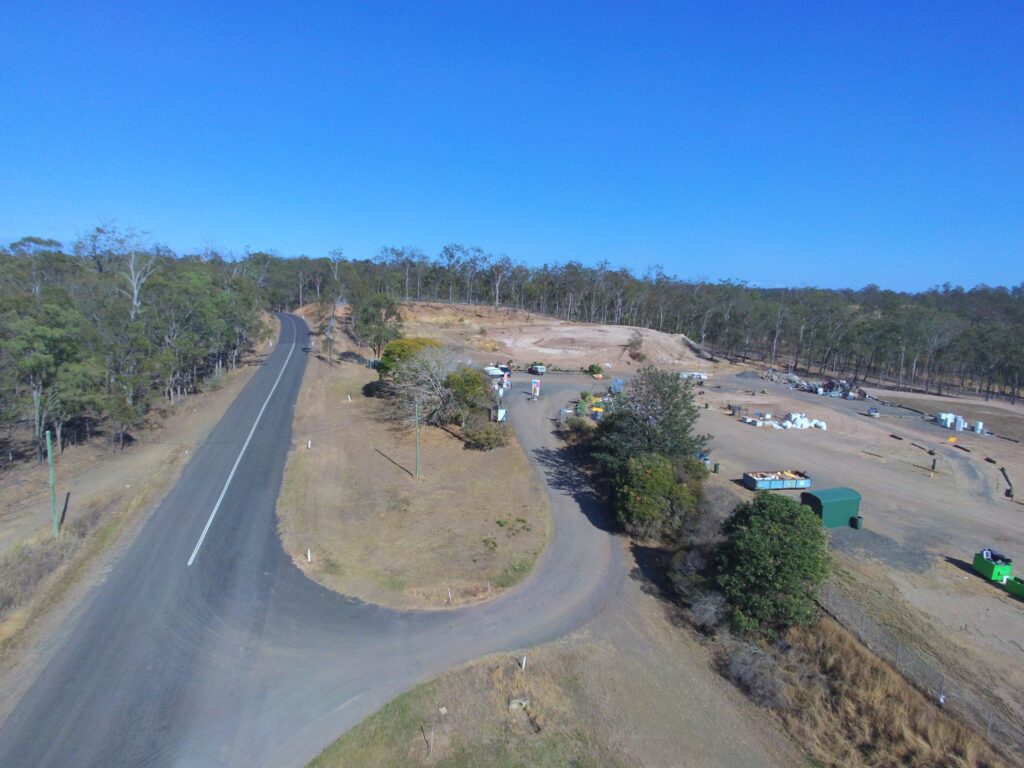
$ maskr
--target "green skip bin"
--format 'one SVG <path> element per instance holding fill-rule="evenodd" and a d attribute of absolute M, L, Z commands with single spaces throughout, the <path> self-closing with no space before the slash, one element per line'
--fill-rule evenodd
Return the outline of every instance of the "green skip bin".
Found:
<path fill-rule="evenodd" d="M 985 579 L 1005 584 L 1013 575 L 1013 567 L 1011 559 L 1000 554 L 989 548 L 986 548 L 974 555 L 973 564 L 973 569 Z"/>
<path fill-rule="evenodd" d="M 1019 577 L 1011 577 L 1004 585 L 1007 592 L 1015 597 L 1024 601 L 1024 580 Z"/>

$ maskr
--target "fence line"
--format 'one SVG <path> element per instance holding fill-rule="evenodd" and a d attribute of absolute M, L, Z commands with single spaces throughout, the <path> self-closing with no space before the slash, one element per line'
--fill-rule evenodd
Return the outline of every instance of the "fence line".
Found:
<path fill-rule="evenodd" d="M 1011 713 L 1001 712 L 999 699 L 991 694 L 985 695 L 977 684 L 958 679 L 947 671 L 937 657 L 930 653 L 899 640 L 894 634 L 891 627 L 884 626 L 868 616 L 862 608 L 834 582 L 830 581 L 823 586 L 818 599 L 818 606 L 855 635 L 865 647 L 888 661 L 906 678 L 943 708 L 983 732 L 990 743 L 1017 757 L 1024 757 L 1024 725 L 1019 717 Z"/>

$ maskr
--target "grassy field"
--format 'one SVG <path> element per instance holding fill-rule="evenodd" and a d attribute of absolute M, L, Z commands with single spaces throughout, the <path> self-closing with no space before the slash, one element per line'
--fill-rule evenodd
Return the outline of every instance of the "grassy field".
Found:
<path fill-rule="evenodd" d="M 328 364 L 320 358 L 310 360 L 296 407 L 293 448 L 288 458 L 278 509 L 282 542 L 297 564 L 311 577 L 344 594 L 396 608 L 441 608 L 447 606 L 449 588 L 455 605 L 481 601 L 524 579 L 547 542 L 549 518 L 547 497 L 518 443 L 485 453 L 467 450 L 461 440 L 442 429 L 424 428 L 421 432 L 421 478 L 415 478 L 415 439 L 411 430 L 398 428 L 381 418 L 388 402 L 362 394 L 365 385 L 376 380 L 376 372 L 356 363 Z M 306 562 L 307 549 L 311 550 L 312 562 Z"/>

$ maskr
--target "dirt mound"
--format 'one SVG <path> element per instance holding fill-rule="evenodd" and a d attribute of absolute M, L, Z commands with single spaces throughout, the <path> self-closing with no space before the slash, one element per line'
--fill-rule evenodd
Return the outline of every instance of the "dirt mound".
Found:
<path fill-rule="evenodd" d="M 518 364 L 527 364 L 535 359 L 551 366 L 577 368 L 596 363 L 612 370 L 638 367 L 642 361 L 631 359 L 628 350 L 629 341 L 636 331 L 643 337 L 642 353 L 646 362 L 665 367 L 693 370 L 706 370 L 709 366 L 694 355 L 685 336 L 629 326 L 603 325 L 571 322 L 519 310 L 471 305 L 452 305 L 432 303 L 406 303 L 401 308 L 408 335 L 422 335 L 448 342 L 466 350 L 472 356 L 482 359 L 511 359 Z"/>

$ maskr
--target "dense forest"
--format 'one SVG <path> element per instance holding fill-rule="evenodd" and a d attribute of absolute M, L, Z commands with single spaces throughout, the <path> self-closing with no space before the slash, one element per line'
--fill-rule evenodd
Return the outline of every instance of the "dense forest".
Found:
<path fill-rule="evenodd" d="M 88 438 L 101 423 L 111 445 L 122 446 L 129 431 L 141 425 L 155 400 L 180 398 L 196 391 L 206 379 L 234 366 L 258 333 L 260 300 L 239 266 L 204 257 L 177 257 L 164 247 L 143 245 L 133 233 L 98 228 L 66 251 L 58 241 L 33 237 L 23 238 L 0 250 L 0 440 L 8 443 L 17 426 L 29 427 L 37 457 L 43 457 L 45 430 L 52 430 L 58 448 Z"/>
<path fill-rule="evenodd" d="M 157 400 L 187 396 L 225 368 L 233 367 L 258 333 L 260 311 L 316 303 L 367 303 L 382 294 L 392 299 L 501 305 L 575 321 L 632 325 L 687 335 L 702 356 L 744 360 L 821 377 L 843 377 L 860 383 L 937 392 L 970 391 L 1017 400 L 1024 370 L 1024 284 L 1011 288 L 979 286 L 969 290 L 948 285 L 920 293 L 901 293 L 870 286 L 855 291 L 807 288 L 763 289 L 732 281 L 713 283 L 675 278 L 657 267 L 640 276 L 602 262 L 590 267 L 574 262 L 532 268 L 475 248 L 449 245 L 433 258 L 414 248 L 384 248 L 371 259 L 350 259 L 338 250 L 323 258 L 285 257 L 260 251 L 233 258 L 213 251 L 180 256 L 133 233 L 103 225 L 66 247 L 55 240 L 29 236 L 0 249 L 0 426 L 8 437 L 18 424 L 30 427 L 40 454 L 44 430 L 52 429 L 60 446 L 84 438 L 102 422 L 113 445 L 121 443 Z"/>

